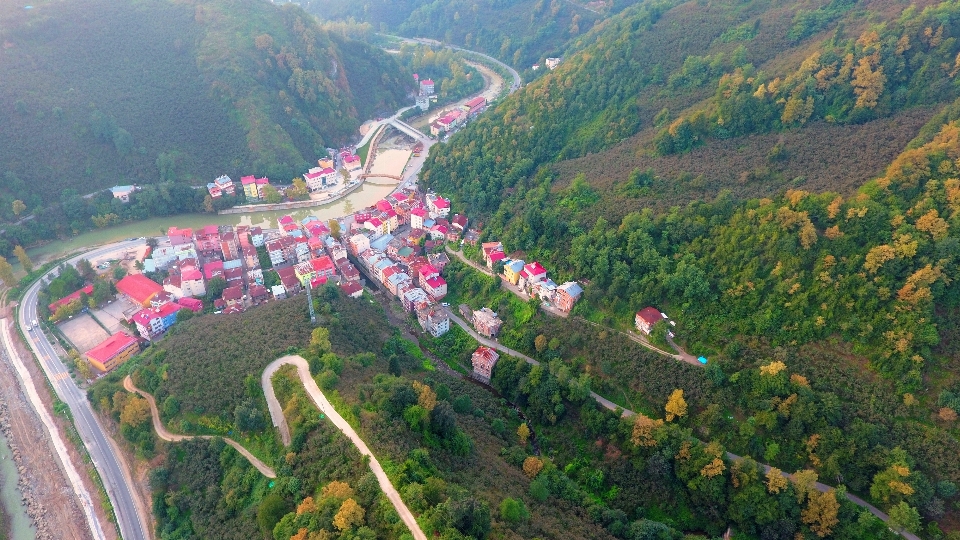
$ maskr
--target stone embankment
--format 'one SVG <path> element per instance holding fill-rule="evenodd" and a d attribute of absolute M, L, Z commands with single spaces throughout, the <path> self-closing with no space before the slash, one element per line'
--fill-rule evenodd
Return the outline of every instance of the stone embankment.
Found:
<path fill-rule="evenodd" d="M 36 496 L 33 490 L 33 483 L 28 479 L 29 474 L 24 464 L 24 459 L 18 446 L 13 442 L 8 409 L 6 402 L 0 401 L 0 430 L 9 443 L 9 447 L 18 472 L 18 488 L 21 495 L 23 504 L 29 517 L 32 521 L 36 529 L 36 540 L 53 540 L 60 538 L 51 532 L 47 520 L 47 511 L 40 498 Z"/>

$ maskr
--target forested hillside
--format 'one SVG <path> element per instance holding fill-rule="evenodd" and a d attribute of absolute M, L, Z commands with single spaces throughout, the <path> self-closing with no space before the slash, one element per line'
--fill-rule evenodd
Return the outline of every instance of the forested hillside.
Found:
<path fill-rule="evenodd" d="M 952 80 L 960 30 L 960 5 L 954 2 L 902 9 L 880 3 L 823 5 L 815 9 L 761 2 L 700 5 L 660 3 L 634 7 L 596 31 L 596 39 L 549 76 L 528 86 L 431 154 L 425 168 L 428 184 L 488 219 L 485 234 L 531 256 L 545 258 L 565 276 L 589 282 L 583 312 L 627 326 L 634 310 L 652 303 L 676 313 L 689 346 L 717 354 L 737 336 L 763 336 L 775 344 L 793 344 L 839 338 L 850 343 L 879 371 L 897 380 L 903 392 L 919 389 L 928 366 L 939 358 L 939 331 L 950 329 L 956 292 L 952 279 L 951 198 L 956 106 L 947 106 L 958 94 Z M 913 149 L 896 157 L 917 133 Z"/>
<path fill-rule="evenodd" d="M 369 23 L 378 31 L 398 33 L 405 36 L 432 38 L 495 56 L 519 69 L 526 68 L 548 56 L 561 56 L 568 41 L 587 32 L 599 21 L 622 10 L 636 0 L 599 1 L 537 0 L 404 0 L 397 2 L 386 0 L 366 0 L 359 2 L 340 0 L 305 0 L 302 4 L 304 8 L 325 20 L 354 20 Z"/>
<path fill-rule="evenodd" d="M 62 191 L 73 188 L 81 194 L 118 184 L 147 184 L 165 181 L 201 184 L 220 174 L 258 174 L 288 181 L 327 147 L 347 142 L 363 120 L 399 106 L 413 84 L 392 58 L 375 48 L 321 28 L 314 18 L 294 5 L 277 6 L 257 0 L 177 2 L 163 0 L 129 3 L 84 0 L 77 2 L 39 1 L 30 10 L 10 3 L 1 4 L 0 93 L 0 162 L 5 164 L 0 192 L 0 216 L 12 218 L 11 200 L 23 199 L 28 211 L 58 200 Z"/>

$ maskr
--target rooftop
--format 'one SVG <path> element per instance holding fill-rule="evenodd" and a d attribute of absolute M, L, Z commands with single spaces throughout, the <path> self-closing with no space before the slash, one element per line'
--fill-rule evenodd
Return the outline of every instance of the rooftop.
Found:
<path fill-rule="evenodd" d="M 138 341 L 137 339 L 124 333 L 120 332 L 111 336 L 87 352 L 86 355 L 90 358 L 104 364 L 112 358 Z"/>

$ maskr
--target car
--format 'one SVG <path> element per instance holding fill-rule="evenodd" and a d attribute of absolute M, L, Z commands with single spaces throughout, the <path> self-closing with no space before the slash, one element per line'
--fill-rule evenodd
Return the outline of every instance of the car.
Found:
<path fill-rule="evenodd" d="M 32 320 L 32 325 L 33 327 L 37 327 L 38 325 L 38 321 L 35 319 Z"/>
<path fill-rule="evenodd" d="M 440 304 L 444 307 L 449 307 L 450 304 L 446 302 L 442 302 L 444 303 Z"/>

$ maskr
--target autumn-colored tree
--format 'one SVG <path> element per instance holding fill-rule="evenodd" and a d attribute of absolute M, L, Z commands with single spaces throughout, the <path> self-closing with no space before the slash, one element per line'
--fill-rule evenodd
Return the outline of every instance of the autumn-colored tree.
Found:
<path fill-rule="evenodd" d="M 903 402 L 905 406 L 910 407 L 916 406 L 919 402 L 915 396 L 911 393 L 905 393 L 903 396 Z"/>
<path fill-rule="evenodd" d="M 307 540 L 308 529 L 304 528 L 300 528 L 298 532 L 290 537 L 290 540 Z"/>
<path fill-rule="evenodd" d="M 819 538 L 823 538 L 831 534 L 834 526 L 839 523 L 838 516 L 840 504 L 836 496 L 836 490 L 831 489 L 825 492 L 814 490 L 808 493 L 808 502 L 806 507 L 801 513 L 801 518 Z"/>
<path fill-rule="evenodd" d="M 760 366 L 759 371 L 761 375 L 774 376 L 786 369 L 786 365 L 781 361 L 774 361 L 768 364 Z"/>
<path fill-rule="evenodd" d="M 653 435 L 655 429 L 663 425 L 664 421 L 660 419 L 654 420 L 641 414 L 637 414 L 635 421 L 631 440 L 636 446 L 649 447 L 656 446 L 657 442 Z"/>
<path fill-rule="evenodd" d="M 666 416 L 666 421 L 672 421 L 676 418 L 681 418 L 687 415 L 687 404 L 683 396 L 684 393 L 682 389 L 676 389 L 671 393 L 665 406 Z"/>
<path fill-rule="evenodd" d="M 808 379 L 804 376 L 799 374 L 791 374 L 790 381 L 794 384 L 799 386 L 808 387 L 810 386 Z"/>
<path fill-rule="evenodd" d="M 31 260 L 24 249 L 21 245 L 17 245 L 14 250 L 14 254 L 17 258 L 24 269 L 28 273 L 32 271 L 34 267 Z"/>
<path fill-rule="evenodd" d="M 938 417 L 942 420 L 946 422 L 952 422 L 958 419 L 958 415 L 956 411 L 949 407 L 941 407 L 938 413 Z"/>
<path fill-rule="evenodd" d="M 85 359 L 81 358 L 76 358 L 74 362 L 78 372 L 83 379 L 86 380 L 90 379 L 92 376 L 91 366 Z"/>
<path fill-rule="evenodd" d="M 204 211 L 208 213 L 213 213 L 215 210 L 213 199 L 211 195 L 207 194 L 204 199 L 203 204 Z"/>
<path fill-rule="evenodd" d="M 521 446 L 526 445 L 528 439 L 530 435 L 530 430 L 526 423 L 521 423 L 517 430 L 517 433 Z"/>
<path fill-rule="evenodd" d="M 884 244 L 876 246 L 869 251 L 865 257 L 864 268 L 869 272 L 874 273 L 885 263 L 895 258 L 896 254 L 892 247 Z"/>
<path fill-rule="evenodd" d="M 431 412 L 437 406 L 437 396 L 431 387 L 419 381 L 413 381 L 412 385 L 418 394 L 418 405 L 423 408 L 427 413 Z"/>
<path fill-rule="evenodd" d="M 336 515 L 334 516 L 333 523 L 339 530 L 344 531 L 363 523 L 365 512 L 363 508 L 352 498 L 348 498 L 342 504 Z"/>
<path fill-rule="evenodd" d="M 529 456 L 524 460 L 523 465 L 523 470 L 528 478 L 533 478 L 537 476 L 543 468 L 543 462 L 538 458 L 533 456 Z"/>
<path fill-rule="evenodd" d="M 131 396 L 126 402 L 121 413 L 120 418 L 121 423 L 136 428 L 150 419 L 150 408 L 147 400 L 136 396 Z"/>
<path fill-rule="evenodd" d="M 724 462 L 718 457 L 717 457 L 703 467 L 700 472 L 701 476 L 711 478 L 720 474 L 726 469 Z"/>
<path fill-rule="evenodd" d="M 784 490 L 788 487 L 788 482 L 781 470 L 771 466 L 770 470 L 766 473 L 767 482 L 766 486 L 769 493 L 776 494 Z"/>
<path fill-rule="evenodd" d="M 309 195 L 309 190 L 305 182 L 300 176 L 292 180 L 293 186 L 286 191 L 287 196 L 295 200 L 306 199 Z"/>
<path fill-rule="evenodd" d="M 548 344 L 548 340 L 546 336 L 542 334 L 536 336 L 534 344 L 537 352 L 542 353 L 547 348 Z"/>
<path fill-rule="evenodd" d="M 806 499 L 809 492 L 816 491 L 815 485 L 818 479 L 818 476 L 816 472 L 812 470 L 802 470 L 794 473 L 791 478 L 794 484 L 798 502 L 803 503 Z"/>
<path fill-rule="evenodd" d="M 900 501 L 914 493 L 914 488 L 906 482 L 910 474 L 909 468 L 903 460 L 899 459 L 882 471 L 878 472 L 874 477 L 870 489 L 871 496 L 876 502 L 881 502 L 885 505 L 895 505 Z"/>
<path fill-rule="evenodd" d="M 0 280 L 2 280 L 5 285 L 9 287 L 14 285 L 15 281 L 14 273 L 12 267 L 5 257 L 0 256 Z"/>
<path fill-rule="evenodd" d="M 12 203 L 12 210 L 15 216 L 19 216 L 26 208 L 26 206 L 22 200 L 14 200 Z"/>
<path fill-rule="evenodd" d="M 316 505 L 313 498 L 308 496 L 298 505 L 296 509 L 296 513 L 298 516 L 306 513 L 310 513 L 316 510 Z"/>
<path fill-rule="evenodd" d="M 862 57 L 854 70 L 852 84 L 854 88 L 854 92 L 857 97 L 856 106 L 871 109 L 877 106 L 878 100 L 886 81 L 886 77 L 883 72 L 883 67 L 879 65 L 879 53 L 871 56 Z"/>
<path fill-rule="evenodd" d="M 337 481 L 332 481 L 323 488 L 321 492 L 321 498 L 327 498 L 346 499 L 352 497 L 354 493 L 353 489 L 345 482 Z"/>
<path fill-rule="evenodd" d="M 340 240 L 341 230 L 339 221 L 336 219 L 330 219 L 328 222 L 328 228 L 330 229 L 330 233 L 335 239 Z"/>
<path fill-rule="evenodd" d="M 266 202 L 271 204 L 275 204 L 280 202 L 283 200 L 282 197 L 276 188 L 268 184 L 263 189 L 263 197 Z"/>
<path fill-rule="evenodd" d="M 946 237 L 949 231 L 949 225 L 944 219 L 940 217 L 936 209 L 932 209 L 916 220 L 915 225 L 918 231 L 928 232 L 935 241 L 939 241 Z"/>

